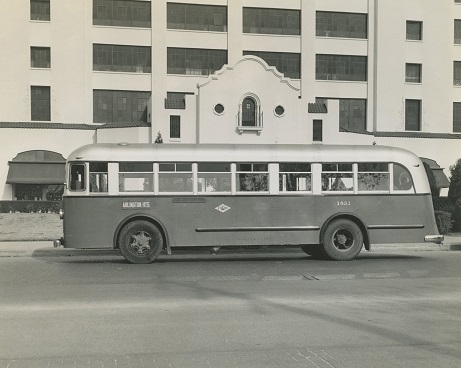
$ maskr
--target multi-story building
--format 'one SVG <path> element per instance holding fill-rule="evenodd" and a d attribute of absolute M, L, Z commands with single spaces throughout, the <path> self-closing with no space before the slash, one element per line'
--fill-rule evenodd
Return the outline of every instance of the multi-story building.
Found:
<path fill-rule="evenodd" d="M 0 86 L 0 199 L 50 198 L 62 182 L 62 162 L 75 147 L 91 142 L 154 142 L 160 133 L 164 143 L 219 143 L 384 144 L 407 148 L 422 156 L 436 161 L 447 170 L 461 155 L 461 0 L 456 0 L 284 0 L 82 0 L 24 0 L 19 2 L 5 1 L 0 4 Z"/>

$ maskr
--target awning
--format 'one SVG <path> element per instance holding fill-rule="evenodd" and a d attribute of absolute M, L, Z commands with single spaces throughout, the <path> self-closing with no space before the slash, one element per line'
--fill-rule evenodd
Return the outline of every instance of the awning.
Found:
<path fill-rule="evenodd" d="M 20 162 L 19 162 L 9 162 L 9 169 L 6 184 L 64 184 L 65 180 L 65 162 L 61 163 Z"/>
<path fill-rule="evenodd" d="M 434 175 L 436 182 L 437 188 L 448 188 L 450 184 L 450 183 L 446 175 L 444 174 L 443 169 L 435 169 L 433 168 L 431 169 Z"/>
<path fill-rule="evenodd" d="M 438 165 L 436 161 L 428 158 L 420 157 L 423 162 L 429 165 L 430 168 L 434 175 L 436 182 L 437 189 L 438 188 L 448 188 L 450 184 L 450 183 L 442 168 Z"/>

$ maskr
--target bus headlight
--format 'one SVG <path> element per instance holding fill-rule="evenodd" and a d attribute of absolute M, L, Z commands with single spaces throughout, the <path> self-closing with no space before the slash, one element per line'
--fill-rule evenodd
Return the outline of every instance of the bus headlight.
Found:
<path fill-rule="evenodd" d="M 64 213 L 63 209 L 60 209 L 59 212 L 59 216 L 61 220 L 64 218 Z"/>

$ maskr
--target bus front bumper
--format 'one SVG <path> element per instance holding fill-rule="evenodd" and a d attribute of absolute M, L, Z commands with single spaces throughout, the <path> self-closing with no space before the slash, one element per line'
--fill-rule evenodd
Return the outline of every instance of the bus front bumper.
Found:
<path fill-rule="evenodd" d="M 444 235 L 426 235 L 425 238 L 425 242 L 429 242 L 433 243 L 440 244 L 442 243 L 444 239 Z"/>
<path fill-rule="evenodd" d="M 64 238 L 62 237 L 59 239 L 57 239 L 53 240 L 53 244 L 54 248 L 56 248 L 63 247 L 64 245 Z"/>

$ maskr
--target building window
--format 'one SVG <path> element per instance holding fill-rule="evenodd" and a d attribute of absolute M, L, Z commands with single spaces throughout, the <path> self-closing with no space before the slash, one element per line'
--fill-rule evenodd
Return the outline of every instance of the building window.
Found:
<path fill-rule="evenodd" d="M 283 106 L 279 105 L 275 107 L 274 112 L 275 116 L 279 117 L 283 117 L 285 113 L 285 108 Z"/>
<path fill-rule="evenodd" d="M 315 119 L 314 121 L 313 119 L 313 141 L 316 142 L 322 142 L 323 140 L 323 122 L 324 121 Z"/>
<path fill-rule="evenodd" d="M 339 129 L 347 131 L 366 131 L 367 108 L 366 110 L 367 100 L 365 99 L 337 99 L 339 102 Z M 333 98 L 316 98 L 316 103 L 326 104 L 327 100 L 336 100 Z"/>
<path fill-rule="evenodd" d="M 170 138 L 174 138 L 179 139 L 181 138 L 180 129 L 180 116 L 176 115 L 171 115 L 170 118 Z"/>
<path fill-rule="evenodd" d="M 221 115 L 223 114 L 225 109 L 223 104 L 219 103 L 214 106 L 214 111 L 217 115 Z"/>
<path fill-rule="evenodd" d="M 201 49 L 179 48 L 167 48 L 167 74 L 174 74 L 199 75 L 209 75 L 222 68 L 227 62 L 227 50 L 211 49 Z"/>
<path fill-rule="evenodd" d="M 30 3 L 30 19 L 32 20 L 49 21 L 50 19 L 50 0 L 31 0 Z"/>
<path fill-rule="evenodd" d="M 322 54 L 316 54 L 316 80 L 331 80 L 354 81 L 367 81 L 367 56 L 336 55 Z"/>
<path fill-rule="evenodd" d="M 93 44 L 93 70 L 98 71 L 132 72 L 137 73 L 151 73 L 151 47 L 145 46 L 112 45 L 103 44 Z"/>
<path fill-rule="evenodd" d="M 406 99 L 405 102 L 405 130 L 410 131 L 421 131 L 421 100 L 414 100 Z"/>
<path fill-rule="evenodd" d="M 415 64 L 407 63 L 406 65 L 406 69 L 405 82 L 410 83 L 421 83 L 421 69 L 422 65 L 420 64 Z"/>
<path fill-rule="evenodd" d="M 49 47 L 31 47 L 31 67 L 34 68 L 50 68 L 51 66 L 51 52 Z"/>
<path fill-rule="evenodd" d="M 453 78 L 453 85 L 456 86 L 461 86 L 461 61 L 454 61 Z"/>
<path fill-rule="evenodd" d="M 51 121 L 51 114 L 50 91 L 50 86 L 31 86 L 31 121 Z"/>
<path fill-rule="evenodd" d="M 336 12 L 316 11 L 316 36 L 325 37 L 354 38 L 367 39 L 367 14 L 353 13 Z"/>
<path fill-rule="evenodd" d="M 422 22 L 420 21 L 407 21 L 406 24 L 406 39 L 409 40 L 422 40 Z"/>
<path fill-rule="evenodd" d="M 456 19 L 454 22 L 454 44 L 461 44 L 461 20 Z"/>
<path fill-rule="evenodd" d="M 300 35 L 301 28 L 300 15 L 300 11 L 298 10 L 279 9 L 261 8 L 255 8 L 243 7 L 243 33 L 269 34 L 292 35 Z"/>
<path fill-rule="evenodd" d="M 104 90 L 93 90 L 93 123 L 128 123 L 147 122 L 147 105 L 151 95 L 151 92 L 141 91 Z"/>
<path fill-rule="evenodd" d="M 453 132 L 457 133 L 461 133 L 461 102 L 454 102 L 453 107 Z"/>
<path fill-rule="evenodd" d="M 96 25 L 117 26 L 124 27 L 136 27 L 151 28 L 151 1 L 117 0 L 93 0 L 93 24 Z"/>
<path fill-rule="evenodd" d="M 288 53 L 272 52 L 250 51 L 244 51 L 243 54 L 246 55 L 252 55 L 257 56 L 264 60 L 268 65 L 276 67 L 278 71 L 284 74 L 284 76 L 295 79 L 300 79 L 301 75 L 301 55 L 298 53 Z"/>
<path fill-rule="evenodd" d="M 167 29 L 180 29 L 193 30 L 208 31 L 227 32 L 227 6 L 221 6 L 205 5 L 174 3 L 167 3 Z"/>

